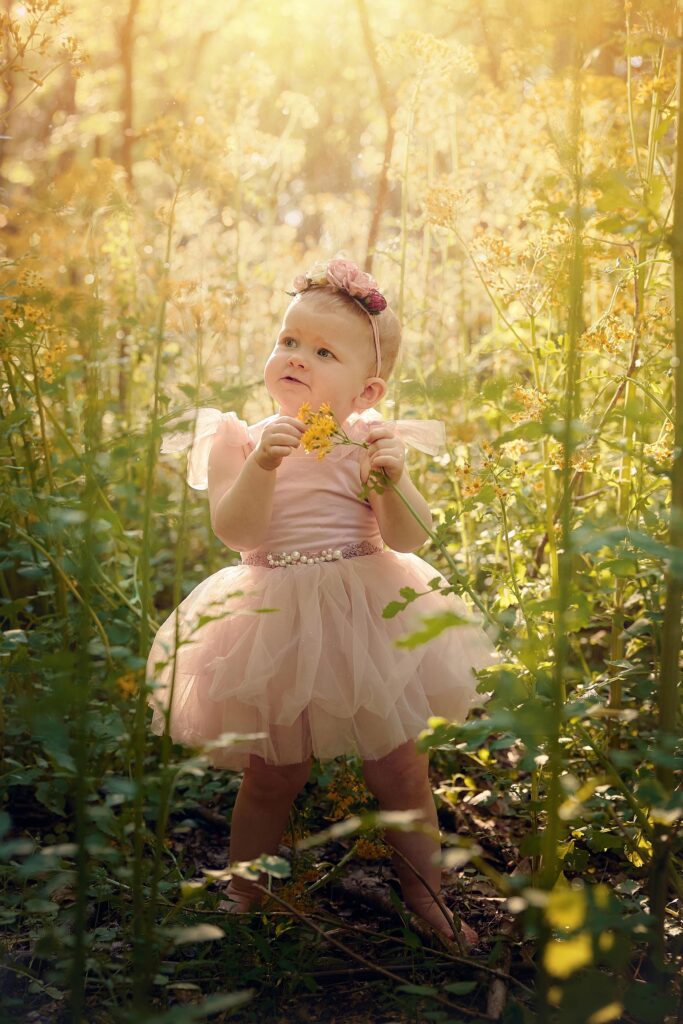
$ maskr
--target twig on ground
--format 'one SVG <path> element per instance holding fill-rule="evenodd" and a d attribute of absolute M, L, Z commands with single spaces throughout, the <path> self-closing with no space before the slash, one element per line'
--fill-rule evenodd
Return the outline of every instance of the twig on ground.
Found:
<path fill-rule="evenodd" d="M 289 912 L 318 934 L 325 940 L 341 949 L 346 955 L 394 981 L 404 984 L 404 980 L 400 976 L 378 964 L 375 964 L 353 950 L 345 944 L 329 935 L 305 915 L 285 900 L 259 883 L 253 882 L 254 887 L 259 890 L 265 895 L 286 907 Z M 433 994 L 428 997 L 440 1004 L 467 1016 L 488 1020 L 488 1015 L 453 1002 L 438 994 Z M 475 962 L 472 966 L 478 966 Z"/>

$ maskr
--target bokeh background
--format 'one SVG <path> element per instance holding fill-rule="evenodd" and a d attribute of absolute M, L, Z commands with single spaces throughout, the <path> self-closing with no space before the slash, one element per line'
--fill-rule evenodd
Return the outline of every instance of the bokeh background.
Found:
<path fill-rule="evenodd" d="M 490 0 L 248 3 L 3 0 L 0 107 L 0 508 L 0 640 L 6 789 L 0 814 L 1 919 L 7 929 L 5 1011 L 18 1021 L 28 1010 L 66 1020 L 201 1020 L 214 1008 L 242 1021 L 290 1019 L 305 992 L 319 999 L 324 967 L 307 923 L 226 924 L 203 868 L 225 866 L 225 830 L 240 778 L 211 770 L 200 756 L 149 734 L 143 666 L 155 628 L 201 579 L 237 558 L 211 532 L 207 496 L 187 489 L 184 460 L 159 455 L 168 424 L 200 405 L 233 410 L 251 422 L 274 411 L 261 372 L 287 307 L 292 279 L 317 260 L 343 254 L 374 274 L 403 325 L 403 350 L 382 414 L 444 419 L 449 450 L 436 458 L 411 453 L 411 474 L 433 508 L 438 534 L 422 553 L 487 620 L 505 661 L 483 684 L 497 696 L 466 725 L 432 721 L 424 733 L 441 821 L 451 845 L 452 892 L 469 902 L 467 919 L 497 940 L 489 961 L 504 964 L 494 998 L 490 975 L 471 973 L 448 994 L 405 928 L 393 937 L 417 958 L 413 989 L 385 979 L 381 997 L 359 980 L 344 1021 L 379 1019 L 380 1007 L 405 1020 L 453 1019 L 438 999 L 460 999 L 511 1020 L 673 1021 L 680 954 L 679 722 L 681 542 L 674 438 L 683 443 L 680 408 L 682 338 L 674 336 L 675 274 L 683 199 L 676 189 L 681 38 L 680 11 L 664 0 L 574 2 Z M 382 872 L 381 826 L 364 817 L 367 828 L 269 865 L 281 895 L 314 920 L 326 869 L 341 858 Z M 297 804 L 288 845 L 371 805 L 353 756 L 316 770 Z M 350 938 L 376 964 L 387 954 L 378 935 Z"/>

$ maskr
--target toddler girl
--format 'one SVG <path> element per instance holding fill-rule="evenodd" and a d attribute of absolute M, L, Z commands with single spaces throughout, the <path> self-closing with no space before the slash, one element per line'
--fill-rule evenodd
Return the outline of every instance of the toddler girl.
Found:
<path fill-rule="evenodd" d="M 253 735 L 211 750 L 212 764 L 244 772 L 231 819 L 230 863 L 276 853 L 295 797 L 308 779 L 313 755 L 323 761 L 354 752 L 362 759 L 365 782 L 383 810 L 417 809 L 428 828 L 413 832 L 387 830 L 387 840 L 396 851 L 393 862 L 406 904 L 442 935 L 453 936 L 448 921 L 404 856 L 438 894 L 442 870 L 431 859 L 440 852 L 438 821 L 428 774 L 428 755 L 417 751 L 414 740 L 434 714 L 462 722 L 471 706 L 484 704 L 491 694 L 477 695 L 475 671 L 497 659 L 494 645 L 459 597 L 432 589 L 448 581 L 414 553 L 428 536 L 391 486 L 362 495 L 362 484 L 381 470 L 400 490 L 429 528 L 433 524 L 429 508 L 405 469 L 405 444 L 434 455 L 444 443 L 443 422 L 413 420 L 385 421 L 372 409 L 384 396 L 400 343 L 400 325 L 371 277 L 349 261 L 336 258 L 294 279 L 293 297 L 264 370 L 264 383 L 279 412 L 250 426 L 234 413 L 207 408 L 195 410 L 195 430 L 167 435 L 161 452 L 189 449 L 188 484 L 208 491 L 212 529 L 228 548 L 241 553 L 241 564 L 221 569 L 197 585 L 159 629 L 149 655 L 147 673 L 154 686 L 152 731 L 160 735 L 167 721 L 173 740 L 198 746 L 227 732 Z M 300 444 L 306 427 L 296 414 L 305 403 L 314 413 L 326 402 L 349 437 L 369 446 L 336 445 L 321 458 Z M 469 620 L 416 647 L 398 647 L 395 641 L 423 626 L 423 616 L 452 612 Z M 258 906 L 260 894 L 249 881 L 233 876 L 228 887 L 231 909 L 239 912 Z M 408 586 L 421 595 L 394 616 L 384 619 L 382 612 Z M 477 935 L 463 922 L 464 942 L 476 945 Z"/>

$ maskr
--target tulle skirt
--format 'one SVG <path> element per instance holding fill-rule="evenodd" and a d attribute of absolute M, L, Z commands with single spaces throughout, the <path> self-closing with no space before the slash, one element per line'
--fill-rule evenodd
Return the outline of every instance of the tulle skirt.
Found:
<path fill-rule="evenodd" d="M 147 680 L 155 686 L 147 700 L 154 710 L 150 729 L 158 735 L 164 731 L 164 710 L 171 703 L 169 730 L 172 740 L 197 747 L 226 733 L 264 735 L 207 751 L 212 765 L 242 771 L 255 753 L 271 765 L 303 762 L 311 753 L 322 762 L 350 752 L 367 759 L 379 759 L 426 728 L 430 715 L 462 722 L 471 707 L 484 705 L 492 692 L 477 693 L 475 671 L 495 663 L 499 657 L 478 616 L 473 616 L 459 596 L 426 592 L 393 617 L 383 618 L 383 610 L 390 602 L 401 601 L 400 588 L 429 591 L 429 583 L 439 576 L 441 587 L 448 581 L 416 554 L 388 551 L 323 563 L 275 568 L 244 564 L 222 568 L 198 584 L 159 628 L 147 659 Z M 414 647 L 396 646 L 396 641 L 424 627 L 423 617 L 452 612 L 470 621 L 465 625 L 450 626 L 427 642 Z M 180 641 L 176 649 L 176 616 Z"/>

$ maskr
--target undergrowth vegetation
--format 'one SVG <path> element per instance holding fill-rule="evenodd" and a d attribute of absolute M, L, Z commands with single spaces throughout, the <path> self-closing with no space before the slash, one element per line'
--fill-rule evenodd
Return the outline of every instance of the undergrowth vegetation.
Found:
<path fill-rule="evenodd" d="M 335 1021 L 670 1022 L 681 1019 L 680 653 L 683 570 L 683 141 L 677 128 L 681 90 L 682 16 L 664 1 L 514 5 L 507 0 L 329 5 L 88 3 L 24 0 L 3 8 L 3 106 L 0 138 L 1 448 L 0 576 L 3 786 L 0 832 L 3 1020 L 76 1022 Z M 486 940 L 476 955 L 459 957 L 429 942 L 398 898 L 379 815 L 354 755 L 315 765 L 278 856 L 260 861 L 270 880 L 266 910 L 245 920 L 222 913 L 229 823 L 240 776 L 210 767 L 206 755 L 150 734 L 144 668 L 154 631 L 197 582 L 238 558 L 211 531 L 207 500 L 187 488 L 184 463 L 158 455 L 169 419 L 196 405 L 233 410 L 251 422 L 274 411 L 260 377 L 296 274 L 341 250 L 376 276 L 403 324 L 403 349 L 382 415 L 444 419 L 449 443 L 445 455 L 411 454 L 412 477 L 434 511 L 437 535 L 421 552 L 484 617 L 504 657 L 480 681 L 495 697 L 463 725 L 432 718 L 423 733 L 443 835 L 444 891 Z"/>

